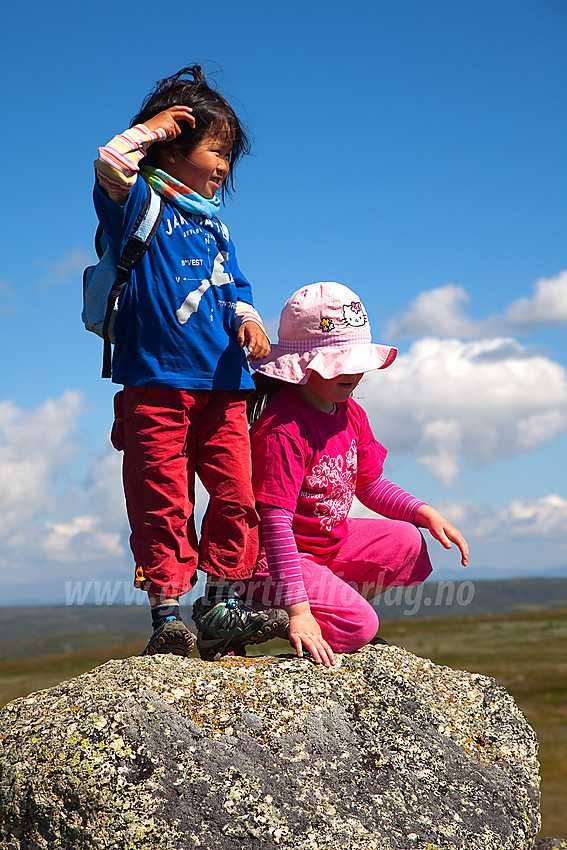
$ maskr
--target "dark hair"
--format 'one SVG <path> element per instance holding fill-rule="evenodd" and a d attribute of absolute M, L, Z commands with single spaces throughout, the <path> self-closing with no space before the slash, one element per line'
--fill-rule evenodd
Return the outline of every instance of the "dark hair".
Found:
<path fill-rule="evenodd" d="M 255 372 L 252 377 L 256 388 L 247 396 L 247 415 L 249 424 L 252 425 L 260 416 L 269 403 L 285 386 L 289 386 L 289 382 L 265 375 L 259 372 Z"/>
<path fill-rule="evenodd" d="M 174 75 L 157 82 L 154 88 L 145 99 L 140 110 L 132 120 L 130 127 L 143 123 L 163 111 L 173 106 L 181 105 L 191 107 L 195 118 L 195 127 L 191 128 L 187 122 L 180 122 L 181 132 L 176 139 L 152 144 L 140 165 L 157 166 L 165 150 L 174 154 L 188 155 L 206 136 L 217 131 L 221 134 L 226 132 L 233 144 L 229 158 L 230 171 L 227 179 L 221 185 L 221 195 L 230 194 L 234 190 L 233 177 L 233 169 L 238 160 L 250 152 L 250 141 L 241 123 L 227 100 L 210 86 L 199 65 L 192 65 L 182 69 Z"/>

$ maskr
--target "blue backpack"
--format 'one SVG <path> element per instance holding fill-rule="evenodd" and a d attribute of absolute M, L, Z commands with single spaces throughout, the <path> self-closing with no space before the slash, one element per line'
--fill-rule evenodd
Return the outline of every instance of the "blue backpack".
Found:
<path fill-rule="evenodd" d="M 161 222 L 163 215 L 163 199 L 147 184 L 147 197 L 129 236 L 119 257 L 112 251 L 102 227 L 99 224 L 95 237 L 95 247 L 99 260 L 97 264 L 85 268 L 83 275 L 83 302 L 82 319 L 86 329 L 98 335 L 104 340 L 102 378 L 111 378 L 112 351 L 110 346 L 115 342 L 114 329 L 115 322 L 119 307 L 119 300 L 134 267 L 147 250 Z"/>

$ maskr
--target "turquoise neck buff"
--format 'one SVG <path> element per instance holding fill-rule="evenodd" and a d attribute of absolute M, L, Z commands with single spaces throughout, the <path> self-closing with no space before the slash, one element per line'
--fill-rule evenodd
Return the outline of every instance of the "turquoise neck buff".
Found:
<path fill-rule="evenodd" d="M 203 216 L 211 218 L 217 215 L 222 203 L 218 196 L 208 199 L 203 197 L 162 170 L 157 168 L 147 166 L 142 169 L 141 174 L 144 179 L 155 191 L 190 215 Z"/>

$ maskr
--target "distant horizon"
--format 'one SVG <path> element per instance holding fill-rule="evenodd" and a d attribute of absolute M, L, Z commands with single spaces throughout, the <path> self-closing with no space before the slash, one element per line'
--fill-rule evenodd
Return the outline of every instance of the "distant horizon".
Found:
<path fill-rule="evenodd" d="M 109 579 L 98 582 L 94 579 L 86 582 L 69 582 L 72 601 L 66 601 L 64 590 L 60 597 L 55 597 L 48 601 L 39 597 L 16 598 L 9 600 L 0 600 L 0 609 L 12 607 L 60 607 L 77 608 L 148 607 L 147 598 L 143 591 L 139 591 L 127 582 L 121 579 L 113 581 Z M 548 570 L 545 574 L 536 573 L 532 574 L 523 573 L 519 575 L 502 577 L 473 574 L 469 574 L 465 568 L 459 576 L 453 572 L 449 575 L 432 575 L 425 581 L 424 585 L 448 584 L 452 583 L 458 586 L 463 583 L 510 583 L 526 580 L 536 582 L 559 580 L 567 581 L 567 565 Z M 192 605 L 202 592 L 201 587 L 197 586 L 180 598 L 180 606 Z M 83 585 L 77 589 L 77 584 Z M 121 601 L 125 598 L 131 601 Z"/>

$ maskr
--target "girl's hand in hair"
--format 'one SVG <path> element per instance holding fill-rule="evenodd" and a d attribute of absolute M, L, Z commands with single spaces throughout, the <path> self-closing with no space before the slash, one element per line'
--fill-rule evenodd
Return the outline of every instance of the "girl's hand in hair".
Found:
<path fill-rule="evenodd" d="M 467 566 L 469 554 L 469 548 L 465 539 L 459 530 L 445 519 L 438 511 L 428 505 L 423 505 L 418 508 L 413 522 L 418 526 L 426 527 L 434 538 L 438 540 L 446 549 L 450 549 L 453 542 L 457 545 L 461 553 L 461 562 L 463 566 Z"/>
<path fill-rule="evenodd" d="M 238 342 L 241 348 L 247 347 L 249 352 L 247 359 L 252 362 L 260 360 L 267 356 L 270 351 L 270 342 L 263 330 L 256 322 L 250 320 L 242 323 L 238 331 Z"/>
<path fill-rule="evenodd" d="M 307 601 L 285 606 L 290 618 L 289 629 L 289 638 L 290 642 L 297 652 L 298 657 L 303 657 L 303 648 L 307 649 L 316 663 L 321 663 L 327 667 L 335 665 L 335 656 L 329 644 L 323 639 L 319 625 L 311 613 L 309 603 Z"/>
<path fill-rule="evenodd" d="M 177 105 L 169 108 L 161 112 L 144 122 L 146 127 L 151 130 L 163 129 L 166 133 L 166 140 L 171 140 L 176 138 L 181 132 L 180 121 L 187 121 L 192 128 L 195 128 L 195 119 L 192 113 L 192 109 L 181 105 Z"/>

